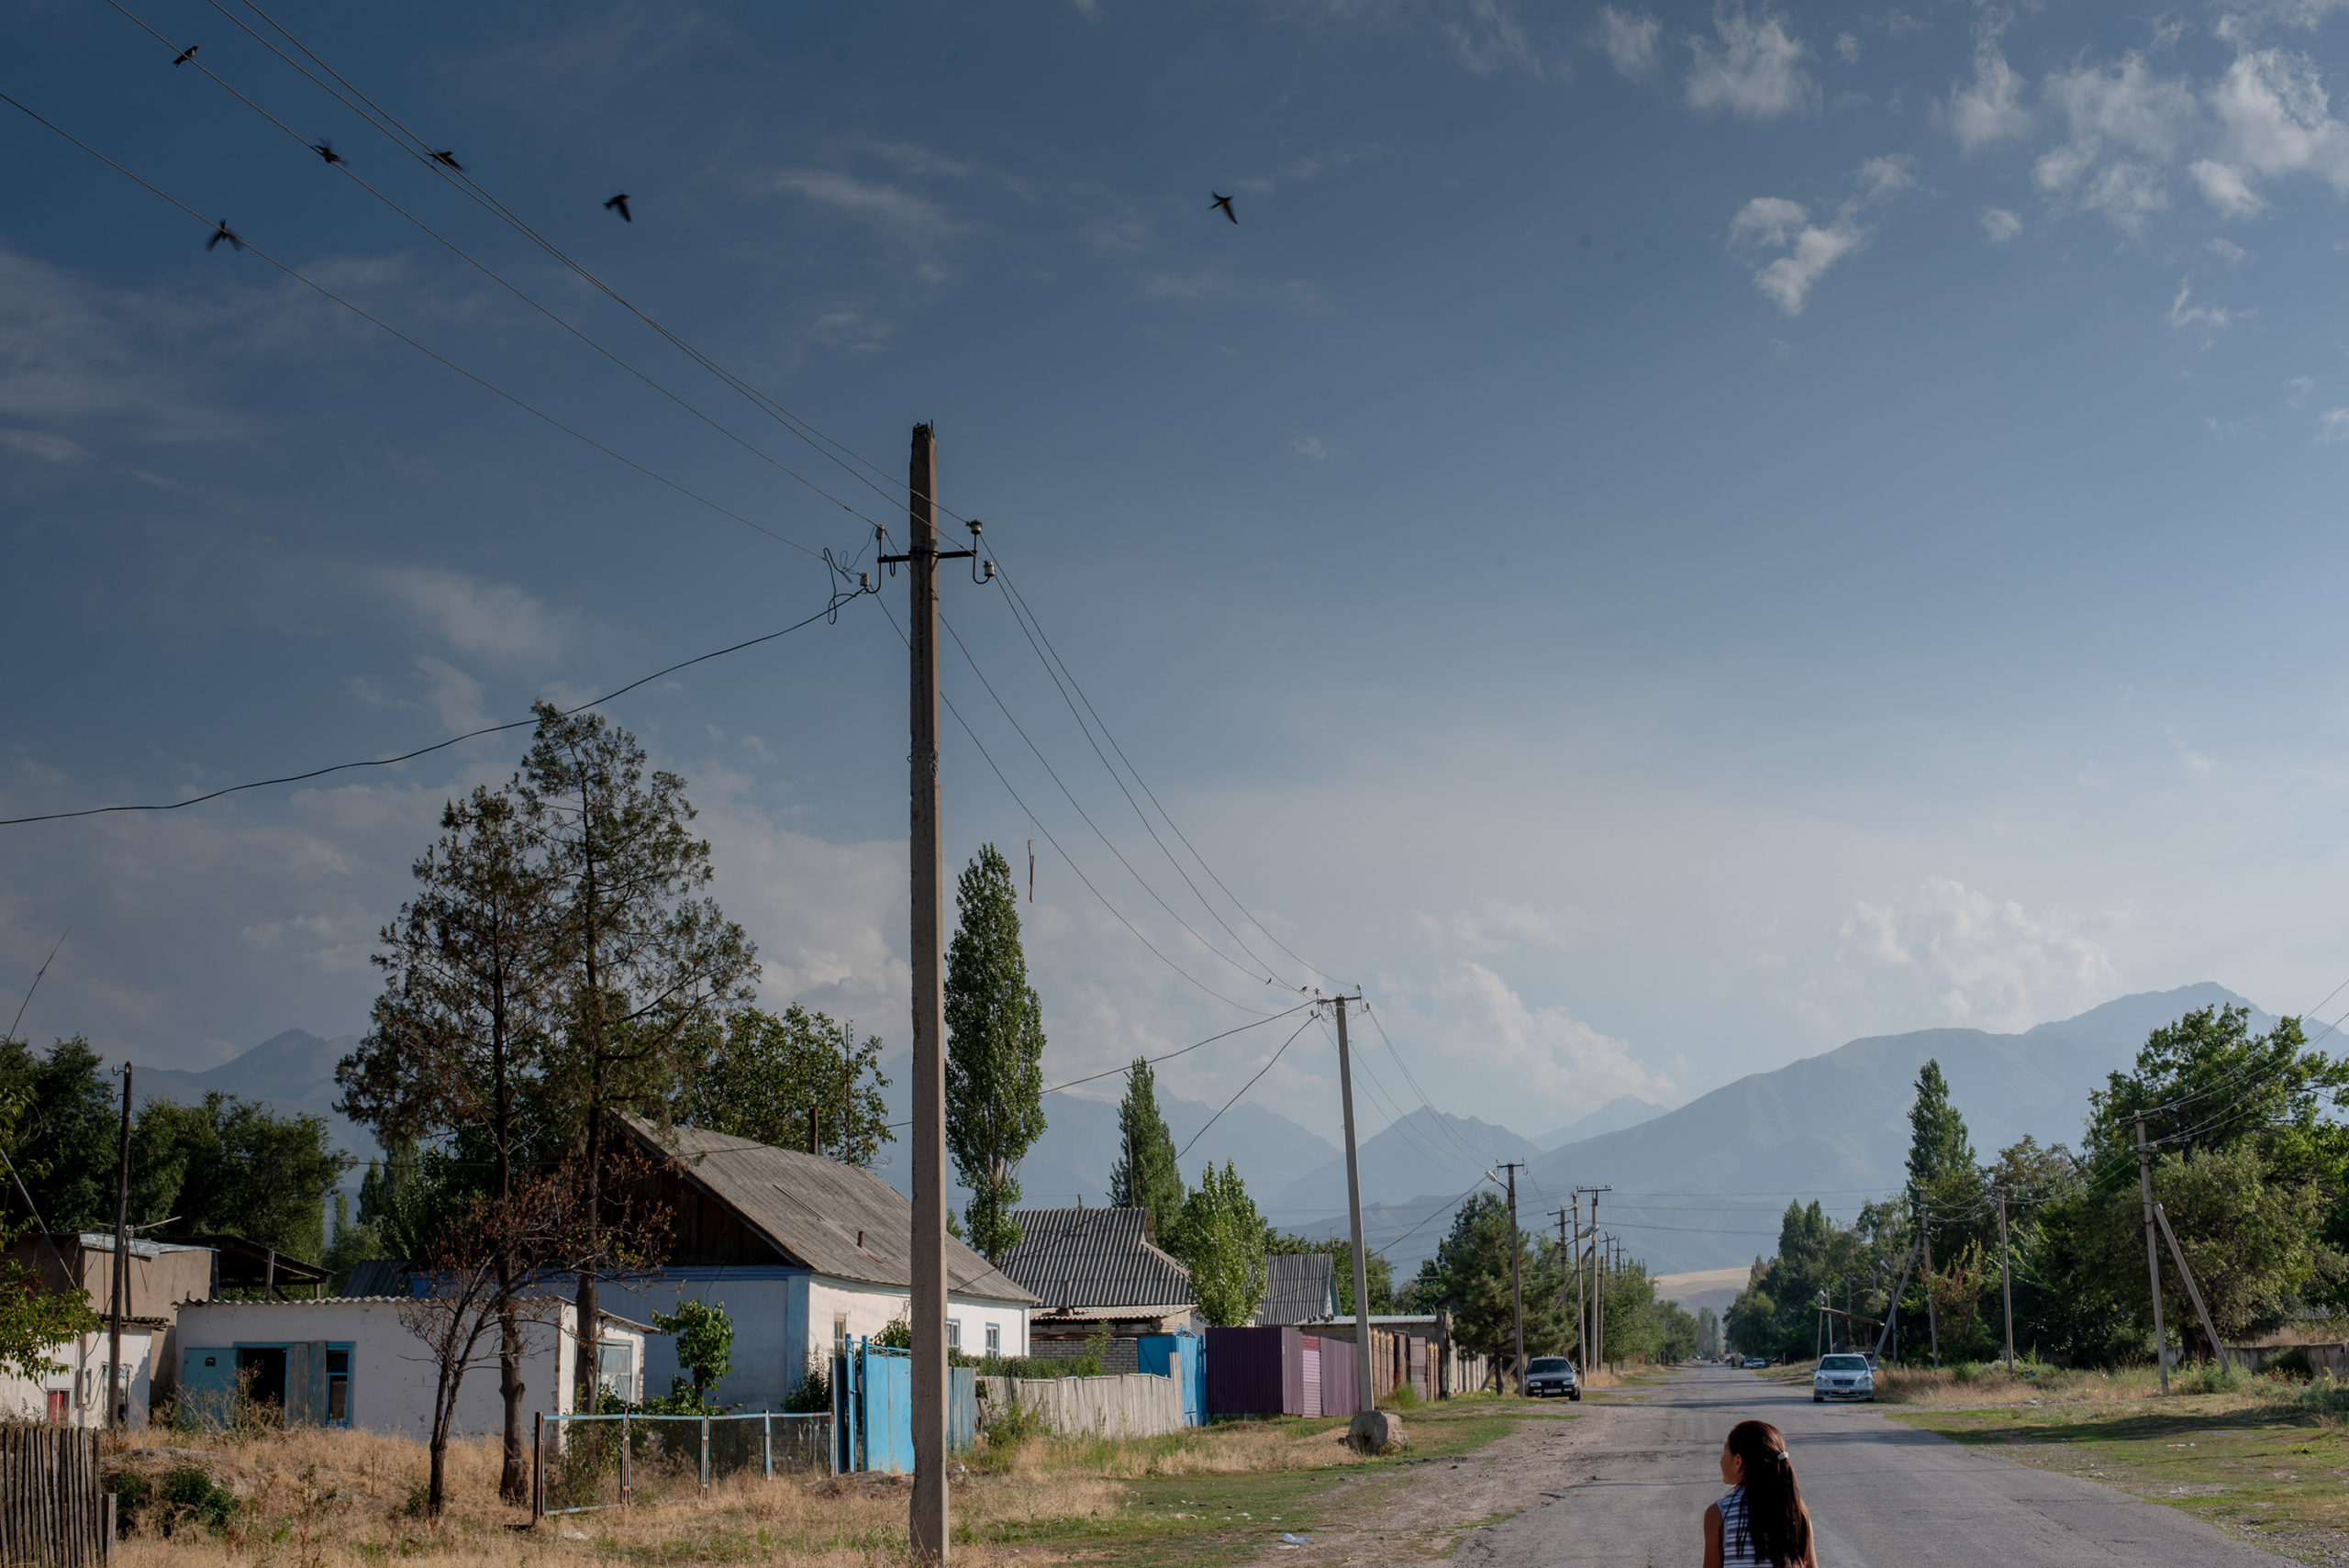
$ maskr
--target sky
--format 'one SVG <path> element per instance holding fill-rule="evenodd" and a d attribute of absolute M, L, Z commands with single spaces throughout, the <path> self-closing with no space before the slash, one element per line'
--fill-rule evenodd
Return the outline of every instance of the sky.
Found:
<path fill-rule="evenodd" d="M 2349 459 L 2349 57 L 2331 0 L 2120 9 L 1395 3 L 468 6 L 8 0 L 0 88 L 56 129 L 0 104 L 0 570 L 12 592 L 0 717 L 0 817 L 188 798 L 231 784 L 407 751 L 806 620 L 901 518 L 909 428 L 935 421 L 943 504 L 983 522 L 996 581 L 946 578 L 946 870 L 994 841 L 1016 862 L 1053 1082 L 1251 1025 L 1160 1070 L 1176 1094 L 1254 1100 L 1334 1135 L 1333 1042 L 1275 1014 L 1307 986 L 1362 988 L 1365 1129 L 1425 1100 L 1537 1136 L 1625 1093 L 1670 1103 L 1865 1035 L 1952 1024 L 2009 1030 L 2135 992 L 2215 979 L 2282 1013 L 2311 1009 L 2349 973 L 2344 662 L 2333 613 Z M 368 961 L 450 795 L 511 775 L 527 732 L 178 809 L 0 827 L 0 979 L 14 1003 L 57 949 L 21 1028 L 163 1066 L 211 1065 L 281 1030 L 360 1031 L 380 979 Z M 761 994 L 907 1036 L 904 578 L 827 620 L 647 684 L 605 708 L 689 784 L 726 906 L 760 946 Z"/>

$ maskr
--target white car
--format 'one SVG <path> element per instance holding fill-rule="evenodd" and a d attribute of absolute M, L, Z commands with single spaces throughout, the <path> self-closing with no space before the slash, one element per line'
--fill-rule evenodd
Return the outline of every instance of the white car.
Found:
<path fill-rule="evenodd" d="M 1814 1373 L 1813 1385 L 1814 1402 L 1823 1402 L 1829 1399 L 1856 1399 L 1873 1401 L 1875 1397 L 1872 1370 L 1867 1357 L 1858 1353 L 1838 1353 L 1823 1356 Z"/>

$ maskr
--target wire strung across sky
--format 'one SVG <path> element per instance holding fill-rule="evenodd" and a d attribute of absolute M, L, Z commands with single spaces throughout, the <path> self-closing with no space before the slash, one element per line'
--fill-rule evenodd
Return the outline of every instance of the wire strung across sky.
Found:
<path fill-rule="evenodd" d="M 240 792 L 303 782 L 347 771 L 395 765 L 482 737 L 532 726 L 540 721 L 534 717 L 481 728 L 395 756 L 338 763 L 296 773 L 238 784 L 175 802 L 113 805 L 0 819 L 0 827 L 119 813 L 151 813 L 175 811 Z M 772 641 L 821 620 L 835 620 L 840 607 L 871 591 L 860 589 L 837 595 L 828 606 L 788 627 L 676 662 L 589 701 L 559 712 L 564 717 L 598 706 L 678 671 Z"/>
<path fill-rule="evenodd" d="M 1297 1027 L 1273 1054 L 1264 1066 L 1241 1087 L 1177 1152 L 1175 1160 L 1180 1161 L 1208 1130 L 1277 1062 L 1289 1046 L 1318 1016 L 1318 1012 Z"/>

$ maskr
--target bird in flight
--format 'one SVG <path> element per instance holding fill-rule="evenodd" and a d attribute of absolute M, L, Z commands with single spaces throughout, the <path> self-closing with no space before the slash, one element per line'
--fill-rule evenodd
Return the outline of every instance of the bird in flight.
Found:
<path fill-rule="evenodd" d="M 191 45 L 178 55 L 172 63 L 175 67 L 187 62 L 197 53 L 199 45 Z"/>
<path fill-rule="evenodd" d="M 343 163 L 344 160 L 331 149 L 330 142 L 322 141 L 312 145 L 314 150 L 319 153 L 325 162 L 331 165 Z"/>
<path fill-rule="evenodd" d="M 1214 198 L 1210 210 L 1220 209 L 1230 222 L 1237 225 L 1237 218 L 1232 207 L 1233 198 L 1210 192 Z"/>
<path fill-rule="evenodd" d="M 603 206 L 607 210 L 616 210 L 625 222 L 632 222 L 632 217 L 628 205 L 629 198 L 627 194 L 622 193 L 607 201 Z"/>
<path fill-rule="evenodd" d="M 216 233 L 207 239 L 206 249 L 209 252 L 224 240 L 231 244 L 234 250 L 241 251 L 244 248 L 241 239 L 229 229 L 225 220 L 219 220 Z"/>
<path fill-rule="evenodd" d="M 451 169 L 462 172 L 462 166 L 454 156 L 452 150 L 434 150 L 431 155 L 435 161 Z"/>

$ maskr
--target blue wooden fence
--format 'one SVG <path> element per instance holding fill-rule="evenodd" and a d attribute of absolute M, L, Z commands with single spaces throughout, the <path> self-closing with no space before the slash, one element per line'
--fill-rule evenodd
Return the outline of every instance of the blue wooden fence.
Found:
<path fill-rule="evenodd" d="M 911 1473 L 915 1468 L 912 1431 L 911 1362 L 908 1351 L 860 1340 L 845 1353 L 833 1358 L 835 1456 L 837 1470 Z M 948 1443 L 950 1452 L 966 1451 L 976 1440 L 975 1368 L 956 1367 L 949 1369 Z"/>

